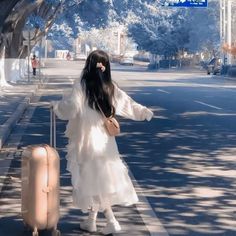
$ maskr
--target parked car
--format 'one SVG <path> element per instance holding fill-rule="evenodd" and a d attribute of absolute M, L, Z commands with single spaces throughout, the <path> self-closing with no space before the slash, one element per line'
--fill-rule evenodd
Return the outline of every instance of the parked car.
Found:
<path fill-rule="evenodd" d="M 84 54 L 76 54 L 74 58 L 74 60 L 78 60 L 85 61 L 87 58 L 88 57 Z"/>
<path fill-rule="evenodd" d="M 222 62 L 221 58 L 213 58 L 207 65 L 207 73 L 209 76 L 212 72 L 213 75 L 217 75 L 216 74 L 221 72 Z"/>
<path fill-rule="evenodd" d="M 132 56 L 122 56 L 120 59 L 120 64 L 123 65 L 129 65 L 133 66 L 134 62 L 134 60 Z"/>

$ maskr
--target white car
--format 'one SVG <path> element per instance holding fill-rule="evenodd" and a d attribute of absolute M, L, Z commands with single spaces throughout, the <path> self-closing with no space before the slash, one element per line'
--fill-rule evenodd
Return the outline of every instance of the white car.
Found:
<path fill-rule="evenodd" d="M 74 59 L 75 60 L 80 60 L 85 61 L 87 58 L 88 57 L 84 54 L 77 54 Z"/>
<path fill-rule="evenodd" d="M 129 65 L 133 66 L 134 62 L 134 61 L 133 57 L 129 56 L 124 56 L 120 58 L 120 64 L 123 65 Z"/>

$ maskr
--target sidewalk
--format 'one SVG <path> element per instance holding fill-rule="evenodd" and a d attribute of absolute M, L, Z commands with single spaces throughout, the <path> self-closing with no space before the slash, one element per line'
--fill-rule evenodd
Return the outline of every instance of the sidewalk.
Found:
<path fill-rule="evenodd" d="M 29 103 L 31 99 L 41 85 L 38 79 L 29 83 L 25 81 L 20 81 L 19 83 L 15 84 L 11 84 L 7 87 L 0 87 L 0 149 L 2 148 L 7 138 L 11 132 L 11 131 L 22 115 Z"/>

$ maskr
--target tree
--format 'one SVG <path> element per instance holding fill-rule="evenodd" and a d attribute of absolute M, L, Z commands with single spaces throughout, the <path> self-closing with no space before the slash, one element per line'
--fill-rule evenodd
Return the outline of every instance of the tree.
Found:
<path fill-rule="evenodd" d="M 27 45 L 22 44 L 24 40 L 23 35 L 23 30 L 29 30 L 30 28 L 34 30 L 33 39 L 35 43 L 40 40 L 45 33 L 52 25 L 56 14 L 60 8 L 61 4 L 60 0 L 20 0 L 16 1 L 12 0 L 8 1 L 3 0 L 0 4 L 3 13 L 0 17 L 1 20 L 0 25 L 0 57 L 1 68 L 0 75 L 0 85 L 7 85 L 6 80 L 14 78 L 16 79 L 20 77 L 20 72 L 11 68 L 19 67 L 20 61 L 16 58 L 25 58 L 28 50 Z M 3 8 L 6 7 L 6 10 Z"/>
<path fill-rule="evenodd" d="M 220 31 L 219 23 L 220 19 L 219 6 L 219 1 L 211 0 L 213 1 L 209 1 L 208 7 L 203 9 L 190 9 L 186 10 L 186 17 L 188 24 L 190 28 L 189 36 L 190 38 L 188 46 L 189 50 L 193 52 L 201 51 L 205 50 L 211 52 L 211 54 L 220 49 L 220 44 L 219 46 L 220 38 L 220 34 L 219 29 Z"/>
<path fill-rule="evenodd" d="M 173 8 L 162 8 L 160 5 L 147 3 L 143 7 L 138 19 L 130 24 L 129 25 L 130 36 L 134 39 L 140 49 L 143 49 L 155 55 L 161 55 L 166 58 L 179 55 L 184 51 L 197 52 L 206 49 L 210 51 L 215 52 L 217 48 L 219 48 L 219 3 L 215 0 L 211 0 L 208 7 L 199 9 L 195 8 L 187 8 L 183 9 Z"/>
<path fill-rule="evenodd" d="M 186 23 L 185 16 L 184 12 L 178 9 L 163 8 L 159 5 L 152 5 L 146 4 L 140 16 L 140 20 L 130 24 L 129 27 L 130 35 L 138 45 L 140 49 L 147 51 L 153 54 L 153 63 L 157 63 L 156 62 L 157 55 L 162 55 L 166 58 L 178 55 L 178 52 L 185 49 L 189 39 L 189 29 Z"/>
<path fill-rule="evenodd" d="M 52 26 L 55 15 L 59 9 L 61 4 L 60 1 L 46 0 L 28 1 L 30 0 L 20 0 L 11 4 L 11 10 L 8 11 L 8 16 L 6 13 L 1 29 L 1 41 L 0 52 L 2 52 L 4 47 L 5 54 L 5 58 L 16 58 L 20 57 L 24 58 L 26 54 L 27 50 L 27 46 L 23 45 L 23 40 L 24 40 L 22 32 L 25 29 L 27 29 L 27 26 L 34 29 L 34 36 L 33 40 L 36 42 L 40 40 L 40 39 L 48 30 Z"/>
<path fill-rule="evenodd" d="M 64 2 L 62 8 L 63 10 L 57 18 L 48 34 L 48 38 L 52 40 L 55 48 L 64 48 L 71 49 L 72 45 L 71 38 L 76 38 L 81 31 L 89 31 L 89 29 L 92 29 L 104 27 L 108 24 L 109 19 L 109 15 L 110 3 L 106 1 L 102 0 L 94 0 L 80 1 L 70 0 Z"/>

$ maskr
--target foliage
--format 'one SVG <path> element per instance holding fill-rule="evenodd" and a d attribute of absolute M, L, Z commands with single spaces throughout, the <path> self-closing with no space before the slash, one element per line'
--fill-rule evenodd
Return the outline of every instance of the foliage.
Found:
<path fill-rule="evenodd" d="M 27 29 L 32 29 L 36 28 L 41 30 L 42 31 L 43 31 L 45 26 L 45 22 L 43 18 L 37 15 L 36 16 L 33 12 L 33 14 L 31 14 L 28 18 L 26 22 L 26 24 L 25 24 Z"/>
<path fill-rule="evenodd" d="M 1 26 L 0 31 L 1 29 L 0 39 L 2 42 L 0 46 L 0 53 L 4 51 L 5 53 L 5 57 L 17 58 L 18 57 L 25 57 L 27 51 L 27 47 L 23 43 L 24 38 L 22 34 L 23 30 L 34 29 L 34 42 L 39 41 L 52 25 L 55 17 L 61 5 L 61 1 L 57 0 L 36 0 L 8 0 L 10 1 L 4 0 L 0 3 L 1 8 L 8 5 L 8 10 L 6 15 L 0 20 Z"/>
<path fill-rule="evenodd" d="M 176 55 L 179 50 L 183 50 L 188 42 L 189 38 L 189 32 L 188 28 L 185 23 L 184 14 L 180 10 L 174 9 L 163 9 L 158 6 L 146 5 L 142 12 L 142 15 L 139 16 L 142 21 L 138 21 L 130 24 L 129 27 L 130 34 L 138 45 L 139 49 L 145 50 L 150 52 L 154 54 L 164 55 L 166 57 Z"/>
<path fill-rule="evenodd" d="M 209 5 L 208 8 L 198 9 L 188 9 L 186 12 L 186 16 L 188 24 L 190 28 L 190 34 L 189 32 L 190 40 L 188 46 L 190 50 L 194 52 L 196 51 L 207 50 L 212 51 L 216 49 L 217 47 L 219 50 L 219 41 L 220 37 L 219 32 L 219 2 L 217 1 L 209 1 Z"/>
<path fill-rule="evenodd" d="M 74 38 L 83 31 L 88 31 L 91 29 L 104 29 L 109 26 L 114 22 L 122 23 L 129 31 L 129 35 L 137 44 L 139 48 L 155 54 L 163 55 L 167 57 L 176 55 L 181 51 L 188 49 L 192 51 L 196 51 L 208 46 L 206 45 L 217 45 L 218 39 L 217 21 L 219 17 L 216 10 L 218 6 L 216 1 L 212 0 L 207 9 L 187 9 L 167 8 L 161 6 L 161 0 L 60 0 L 1 0 L 0 6 L 0 10 L 8 5 L 8 10 L 5 15 L 0 16 L 0 27 L 1 35 L 0 40 L 5 43 L 0 46 L 0 53 L 4 44 L 6 48 L 6 53 L 8 57 L 23 57 L 28 48 L 22 44 L 23 37 L 21 35 L 22 31 L 26 26 L 30 26 L 35 29 L 35 36 L 34 40 L 37 42 L 45 35 L 54 40 L 57 45 L 68 47 L 70 43 L 69 39 Z M 106 48 L 105 42 L 99 41 L 97 37 L 97 43 Z M 111 39 L 108 33 L 107 39 Z M 102 38 L 105 40 L 106 34 Z"/>
<path fill-rule="evenodd" d="M 213 50 L 219 46 L 219 5 L 218 1 L 213 0 L 209 2 L 209 7 L 200 9 L 192 8 L 171 8 L 161 7 L 160 4 L 147 3 L 142 6 L 142 11 L 138 13 L 138 18 L 136 21 L 129 24 L 130 35 L 138 45 L 139 48 L 150 52 L 154 54 L 164 55 L 166 57 L 178 55 L 185 50 L 189 50 L 192 52 L 196 52 L 206 48 Z"/>

